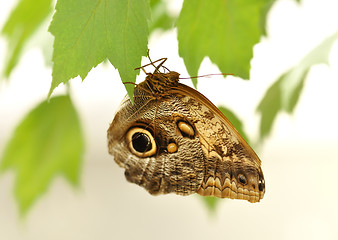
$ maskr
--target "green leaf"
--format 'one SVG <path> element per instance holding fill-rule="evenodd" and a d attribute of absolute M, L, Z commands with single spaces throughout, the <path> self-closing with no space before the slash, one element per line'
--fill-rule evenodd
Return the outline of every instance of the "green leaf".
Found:
<path fill-rule="evenodd" d="M 328 64 L 329 54 L 333 44 L 338 38 L 338 32 L 323 41 L 310 52 L 294 67 L 280 76 L 278 80 L 269 88 L 257 108 L 257 111 L 261 114 L 260 131 L 260 139 L 261 141 L 270 134 L 274 121 L 278 113 L 284 111 L 290 114 L 293 112 L 301 94 L 307 75 L 312 66 L 318 64 Z"/>
<path fill-rule="evenodd" d="M 249 145 L 250 145 L 250 143 L 246 133 L 245 133 L 242 122 L 232 111 L 227 108 L 223 106 L 218 106 L 219 109 L 233 125 L 236 129 Z"/>
<path fill-rule="evenodd" d="M 150 11 L 149 0 L 132 0 L 128 1 L 118 0 L 108 0 L 104 1 L 98 0 L 58 0 L 55 13 L 49 31 L 55 36 L 53 58 L 53 78 L 50 93 L 61 83 L 65 83 L 79 74 L 83 80 L 91 69 L 108 58 L 111 63 L 119 72 L 123 82 L 135 82 L 136 74 L 140 71 L 134 71 L 134 67 L 139 67 L 141 63 L 141 56 L 147 54 L 148 26 L 148 20 L 150 16 Z M 125 86 L 130 96 L 132 96 L 133 84 L 126 84 Z"/>
<path fill-rule="evenodd" d="M 179 48 L 179 55 L 183 58 L 188 71 L 191 76 L 196 76 L 201 63 L 204 57 L 208 56 L 212 62 L 218 66 L 221 72 L 228 73 L 232 73 L 237 76 L 247 79 L 249 78 L 250 60 L 253 55 L 253 46 L 259 41 L 261 33 L 261 17 L 265 17 L 263 9 L 268 2 L 265 0 L 215 0 L 211 2 L 203 0 L 185 0 L 177 23 Z"/>
<path fill-rule="evenodd" d="M 49 15 L 52 9 L 52 0 L 21 0 L 16 7 L 12 12 L 4 26 L 1 32 L 1 34 L 7 37 L 8 41 L 8 45 L 6 65 L 4 66 L 4 70 L 3 75 L 8 78 L 16 65 L 19 59 L 22 52 L 23 48 L 34 32 L 44 21 Z"/>
<path fill-rule="evenodd" d="M 211 214 L 215 214 L 218 204 L 219 206 L 220 200 L 220 199 L 216 197 L 212 196 L 201 196 L 201 198 L 205 204 L 206 204 L 207 208 Z"/>
<path fill-rule="evenodd" d="M 273 124 L 274 121 L 278 113 L 278 112 L 282 110 L 281 100 L 280 81 L 282 80 L 278 79 L 267 91 L 264 97 L 257 108 L 257 113 L 258 111 L 261 115 L 260 128 L 260 138 L 261 142 L 266 136 L 268 136 L 271 131 Z"/>
<path fill-rule="evenodd" d="M 156 29 L 160 29 L 165 30 L 171 29 L 174 25 L 174 22 L 175 18 L 169 14 L 169 12 L 166 1 L 161 0 L 150 0 L 151 12 L 152 19 L 149 23 L 149 31 L 152 32 Z"/>
<path fill-rule="evenodd" d="M 271 8 L 276 1 L 277 0 L 268 0 L 264 7 L 262 9 L 262 17 L 260 19 L 260 23 L 261 31 L 263 35 L 267 36 L 266 28 L 266 24 L 267 16 Z"/>
<path fill-rule="evenodd" d="M 59 96 L 43 102 L 31 111 L 20 124 L 16 129 L 12 138 L 6 148 L 0 166 L 2 172 L 6 170 L 13 170 L 16 174 L 15 191 L 15 195 L 19 205 L 21 214 L 25 214 L 36 200 L 41 195 L 46 191 L 54 178 L 59 175 L 63 175 L 68 181 L 74 185 L 78 185 L 79 179 L 80 168 L 82 161 L 82 157 L 84 149 L 84 142 L 80 126 L 79 119 L 69 96 Z"/>

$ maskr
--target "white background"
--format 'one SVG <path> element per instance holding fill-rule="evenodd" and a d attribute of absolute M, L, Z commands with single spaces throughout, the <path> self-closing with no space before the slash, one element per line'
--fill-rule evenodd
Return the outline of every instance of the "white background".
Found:
<path fill-rule="evenodd" d="M 126 181 L 123 172 L 108 154 L 106 144 L 106 131 L 118 105 L 125 94 L 124 87 L 113 67 L 109 65 L 99 66 L 91 71 L 83 83 L 79 78 L 72 80 L 72 96 L 81 118 L 86 137 L 86 151 L 80 189 L 74 190 L 59 176 L 46 194 L 40 198 L 24 220 L 20 220 L 18 209 L 13 197 L 14 173 L 10 172 L 0 176 L 0 240 L 122 239 L 338 239 L 337 177 L 338 173 L 338 116 L 337 112 L 338 94 L 338 47 L 336 43 L 330 58 L 330 66 L 320 65 L 313 67 L 307 79 L 303 93 L 293 115 L 279 114 L 271 136 L 260 149 L 256 149 L 261 159 L 266 182 L 266 195 L 258 205 L 236 200 L 222 200 L 214 217 L 210 216 L 201 199 L 195 195 L 184 197 L 173 195 L 153 197 L 143 189 Z M 224 79 L 220 77 L 204 78 L 199 80 L 199 90 L 216 104 L 223 104 L 233 110 L 244 121 L 246 130 L 253 139 L 257 138 L 259 118 L 255 112 L 255 108 L 266 90 L 279 75 L 294 65 L 312 48 L 338 29 L 338 2 L 334 0 L 303 0 L 300 6 L 290 0 L 280 0 L 273 6 L 268 19 L 268 37 L 255 47 L 250 82 L 234 78 Z M 45 98 L 50 87 L 51 69 L 45 65 L 41 51 L 33 47 L 25 53 L 9 82 L 0 84 L 0 154 L 15 127 L 29 110 Z M 158 32 L 151 37 L 149 45 L 153 59 L 168 57 L 167 68 L 180 72 L 182 76 L 187 76 L 182 59 L 178 58 L 176 32 L 172 31 L 164 34 Z M 0 27 L 4 23 L 16 1 L 2 1 L 0 5 Z M 203 63 L 200 74 L 219 72 L 207 59 Z M 6 41 L 0 38 L 0 69 L 5 61 Z M 174 12 L 181 7 L 182 1 L 169 1 Z M 36 39 L 29 45 L 40 44 L 43 40 Z M 64 92 L 65 88 L 59 87 L 55 94 Z M 182 82 L 190 85 L 189 79 Z M 137 80 L 142 81 L 143 75 Z"/>

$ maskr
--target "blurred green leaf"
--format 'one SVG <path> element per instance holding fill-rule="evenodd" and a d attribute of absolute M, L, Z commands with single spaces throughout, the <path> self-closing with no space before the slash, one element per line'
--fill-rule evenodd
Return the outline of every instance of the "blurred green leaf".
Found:
<path fill-rule="evenodd" d="M 207 208 L 211 214 L 214 214 L 216 211 L 217 207 L 219 204 L 221 199 L 218 198 L 213 196 L 200 196 L 204 203 L 206 204 Z M 226 199 L 222 199 L 223 201 Z"/>
<path fill-rule="evenodd" d="M 260 23 L 261 31 L 263 35 L 267 36 L 266 25 L 266 21 L 268 16 L 267 16 L 271 8 L 276 1 L 277 0 L 268 0 L 264 7 L 262 9 L 262 15 L 260 19 Z"/>
<path fill-rule="evenodd" d="M 4 26 L 1 32 L 1 34 L 7 37 L 8 41 L 8 45 L 6 65 L 4 67 L 4 71 L 3 73 L 5 77 L 9 77 L 13 69 L 16 65 L 22 52 L 23 48 L 34 32 L 44 21 L 50 13 L 52 9 L 52 0 L 21 0 L 12 12 Z"/>
<path fill-rule="evenodd" d="M 68 95 L 51 98 L 49 102 L 45 101 L 32 110 L 25 118 L 16 129 L 11 140 L 5 150 L 1 163 L 1 171 L 12 170 L 16 173 L 15 194 L 17 200 L 22 214 L 25 214 L 36 200 L 41 195 L 46 191 L 54 178 L 59 175 L 63 175 L 68 181 L 74 185 L 78 185 L 80 169 L 84 147 L 84 141 L 80 126 L 79 119 Z"/>
<path fill-rule="evenodd" d="M 185 0 L 177 23 L 179 48 L 179 55 L 183 58 L 188 71 L 191 76 L 197 76 L 199 67 L 204 57 L 208 56 L 212 62 L 216 64 L 222 73 L 231 73 L 245 79 L 249 79 L 250 61 L 253 55 L 253 46 L 258 43 L 261 35 L 261 18 L 266 16 L 263 10 L 268 1 L 264 0 L 249 1 L 245 0 L 215 0 L 211 2 L 202 0 Z M 197 80 L 193 82 L 196 85 Z"/>
<path fill-rule="evenodd" d="M 242 122 L 232 111 L 227 108 L 223 106 L 218 106 L 219 109 L 233 125 L 236 129 L 249 145 L 250 145 L 250 142 L 247 136 L 247 135 L 244 130 Z"/>
<path fill-rule="evenodd" d="M 267 91 L 264 97 L 257 108 L 257 111 L 261 114 L 260 129 L 260 140 L 262 141 L 271 131 L 273 123 L 278 113 L 278 112 L 282 110 L 281 101 L 280 80 L 279 78 Z"/>
<path fill-rule="evenodd" d="M 333 44 L 338 38 L 338 32 L 323 41 L 310 52 L 294 67 L 280 76 L 278 80 L 268 89 L 256 110 L 261 114 L 260 131 L 260 140 L 263 141 L 270 133 L 275 119 L 278 113 L 284 111 L 290 114 L 292 113 L 298 101 L 304 85 L 307 74 L 312 66 L 318 64 L 328 64 L 329 54 Z"/>
<path fill-rule="evenodd" d="M 67 0 L 58 0 L 55 13 L 49 30 L 55 36 L 53 58 L 53 78 L 50 93 L 61 83 L 65 83 L 79 74 L 83 80 L 91 69 L 108 58 L 111 63 L 119 72 L 123 82 L 135 82 L 137 72 L 133 69 L 141 65 L 141 56 L 147 54 L 148 28 L 148 20 L 150 16 L 150 11 L 149 0 L 134 0 L 130 1 L 112 0 L 103 1 L 97 0 L 88 1 L 76 0 L 71 1 Z M 125 86 L 130 96 L 133 96 L 133 84 L 126 84 Z"/>
<path fill-rule="evenodd" d="M 149 31 L 152 32 L 156 29 L 158 29 L 167 30 L 172 28 L 174 24 L 175 18 L 169 14 L 169 13 L 166 1 L 160 0 L 150 0 L 151 14 L 151 20 L 149 23 Z"/>

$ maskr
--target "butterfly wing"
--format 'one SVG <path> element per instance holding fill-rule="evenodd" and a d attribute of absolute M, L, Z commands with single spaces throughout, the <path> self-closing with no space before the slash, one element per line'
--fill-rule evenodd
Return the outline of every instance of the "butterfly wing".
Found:
<path fill-rule="evenodd" d="M 206 196 L 210 195 L 223 198 L 244 199 L 252 202 L 256 202 L 263 198 L 265 191 L 265 182 L 261 167 L 261 162 L 257 155 L 245 141 L 225 116 L 220 112 L 218 108 L 199 92 L 183 84 L 179 84 L 177 87 L 173 87 L 168 94 L 172 94 L 180 96 L 180 100 L 189 110 L 189 115 L 197 131 L 201 148 L 205 157 L 203 182 L 196 193 Z"/>
<path fill-rule="evenodd" d="M 152 194 L 164 194 L 173 192 L 180 195 L 187 195 L 197 192 L 202 182 L 204 167 L 204 156 L 201 148 L 198 137 L 189 137 L 183 135 L 178 129 L 178 122 L 184 122 L 189 112 L 187 108 L 183 106 L 177 97 L 173 95 L 169 95 L 160 99 L 156 99 L 150 94 L 142 90 L 142 88 L 136 88 L 134 94 L 134 104 L 131 103 L 130 99 L 126 96 L 115 116 L 108 130 L 108 145 L 109 153 L 113 155 L 115 160 L 121 167 L 125 168 L 125 175 L 127 180 L 143 187 Z M 142 148 L 142 141 L 137 141 L 137 134 L 142 136 L 146 139 L 150 139 L 149 148 Z"/>
<path fill-rule="evenodd" d="M 188 195 L 196 192 L 205 196 L 211 195 L 221 197 L 245 199 L 251 202 L 257 202 L 264 196 L 264 181 L 259 158 L 220 111 L 206 98 L 196 90 L 179 83 L 176 87 L 172 87 L 159 97 L 145 91 L 139 87 L 135 88 L 133 105 L 127 96 L 117 112 L 108 130 L 108 143 L 109 153 L 113 155 L 116 162 L 125 169 L 125 175 L 128 181 L 135 183 L 145 188 L 152 194 L 163 194 L 172 192 L 182 195 Z"/>

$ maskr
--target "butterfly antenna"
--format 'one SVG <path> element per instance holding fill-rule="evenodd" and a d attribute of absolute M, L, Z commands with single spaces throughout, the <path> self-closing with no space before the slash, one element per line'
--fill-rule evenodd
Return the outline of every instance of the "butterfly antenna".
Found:
<path fill-rule="evenodd" d="M 192 77 L 188 77 L 184 78 L 180 77 L 179 79 L 188 79 L 197 78 L 204 77 L 208 77 L 216 75 L 221 75 L 225 76 L 230 75 L 235 75 L 231 73 L 217 73 L 215 74 L 209 74 L 197 76 Z"/>
<path fill-rule="evenodd" d="M 171 72 L 167 67 L 163 66 L 162 67 L 165 73 L 165 69 L 166 70 L 169 72 Z"/>
<path fill-rule="evenodd" d="M 159 69 L 164 63 L 167 59 L 168 58 L 162 58 L 157 60 L 153 62 L 151 58 L 150 57 L 150 49 L 148 49 L 147 56 L 149 60 L 151 65 L 155 68 L 154 73 L 158 73 L 159 71 Z M 158 66 L 155 66 L 155 64 L 153 64 L 159 61 L 160 61 L 163 60 Z"/>
<path fill-rule="evenodd" d="M 159 65 L 157 65 L 157 67 L 155 69 L 154 73 L 157 72 L 159 72 L 159 68 L 162 66 L 164 68 L 166 67 L 163 66 L 164 62 L 168 59 L 166 58 L 162 58 L 157 60 L 153 63 L 160 61 L 161 61 Z"/>
<path fill-rule="evenodd" d="M 144 68 L 150 65 L 152 65 L 155 69 L 153 73 L 160 73 L 159 68 L 162 67 L 166 70 L 170 72 L 170 70 L 164 66 L 163 67 L 164 62 L 168 59 L 166 58 L 161 58 L 155 61 L 151 61 L 153 60 L 150 58 L 149 50 L 150 51 L 148 48 L 147 54 L 148 60 L 149 58 L 150 63 L 147 64 L 140 67 L 135 68 L 134 70 L 142 69 L 143 73 L 144 72 L 147 76 L 148 74 L 145 70 Z M 161 63 L 156 66 L 155 65 L 154 63 L 156 63 L 159 62 Z"/>
<path fill-rule="evenodd" d="M 163 58 L 159 59 L 155 61 L 148 64 L 144 65 L 140 67 L 135 68 L 134 70 L 142 69 L 145 73 L 146 73 L 144 69 L 146 67 L 150 65 L 151 65 L 155 68 L 155 72 L 158 71 L 158 70 L 163 64 L 167 59 L 168 58 Z M 155 66 L 154 63 L 159 62 L 159 61 L 163 61 L 157 66 Z"/>
<path fill-rule="evenodd" d="M 135 86 L 137 86 L 137 84 L 133 82 L 123 82 L 123 84 L 131 84 Z"/>

